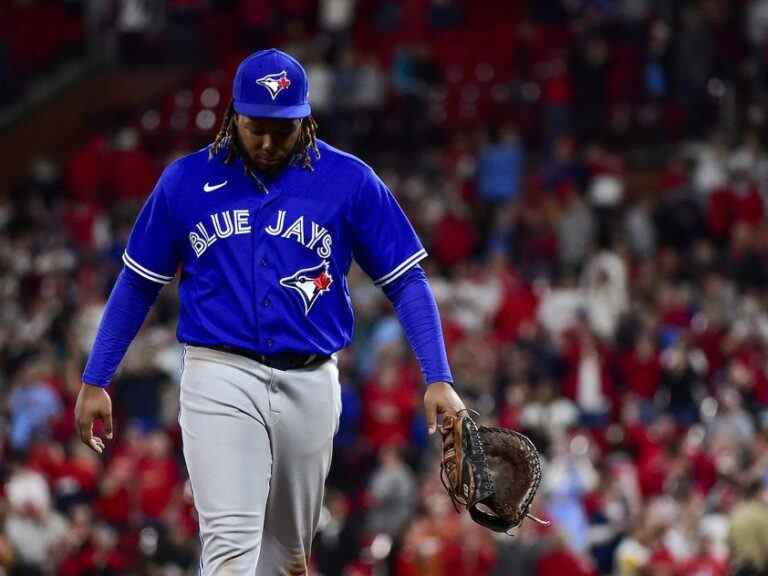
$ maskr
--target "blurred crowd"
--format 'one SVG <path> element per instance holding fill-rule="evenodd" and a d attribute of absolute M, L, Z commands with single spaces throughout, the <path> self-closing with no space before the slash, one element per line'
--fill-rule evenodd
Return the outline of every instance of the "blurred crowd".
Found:
<path fill-rule="evenodd" d="M 37 78 L 54 70 L 65 61 L 82 55 L 85 42 L 84 0 L 34 1 L 12 0 L 1 0 L 0 11 L 3 16 L 0 20 L 0 84 L 4 87 L 0 94 L 0 108 L 14 104 L 24 97 L 31 83 Z"/>
<path fill-rule="evenodd" d="M 478 576 L 530 575 L 709 576 L 768 574 L 768 151 L 764 148 L 768 4 L 765 0 L 463 2 L 456 0 L 295 0 L 280 2 L 127 1 L 111 3 L 129 22 L 148 24 L 121 38 L 121 66 L 144 66 L 142 47 L 168 37 L 156 27 L 159 8 L 181 47 L 190 31 L 238 25 L 186 84 L 108 131 L 85 136 L 79 151 L 62 162 L 37 157 L 11 196 L 0 199 L 0 552 L 0 574 L 194 574 L 199 546 L 177 423 L 181 346 L 175 341 L 176 287 L 164 289 L 111 386 L 117 434 L 103 459 L 79 443 L 72 416 L 80 378 L 135 215 L 165 163 L 210 141 L 227 103 L 232 69 L 245 50 L 276 43 L 307 63 L 321 137 L 357 154 L 374 166 L 406 210 L 431 256 L 423 262 L 440 307 L 456 387 L 483 421 L 527 432 L 545 456 L 544 481 L 533 512 L 553 522 L 547 529 L 528 521 L 512 537 L 490 533 L 454 510 L 439 481 L 437 441 L 425 433 L 422 378 L 385 296 L 355 267 L 349 281 L 357 315 L 354 344 L 340 355 L 343 410 L 313 562 L 317 575 Z"/>

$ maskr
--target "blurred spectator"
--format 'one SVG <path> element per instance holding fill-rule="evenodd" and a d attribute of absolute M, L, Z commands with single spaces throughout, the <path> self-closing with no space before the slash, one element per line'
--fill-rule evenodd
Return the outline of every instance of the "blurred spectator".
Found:
<path fill-rule="evenodd" d="M 731 565 L 736 569 L 734 573 L 741 576 L 759 575 L 768 572 L 768 507 L 764 500 L 765 487 L 761 481 L 751 481 L 745 492 L 746 500 L 734 509 L 730 516 L 730 527 L 729 542 L 732 555 Z"/>
<path fill-rule="evenodd" d="M 661 364 L 656 344 L 651 333 L 643 331 L 635 342 L 633 348 L 622 360 L 622 376 L 626 385 L 631 392 L 643 401 L 646 409 L 651 409 L 651 405 L 659 388 L 661 376 Z"/>
<path fill-rule="evenodd" d="M 453 520 L 449 525 L 440 525 L 432 518 L 417 517 L 409 527 L 404 538 L 403 546 L 397 564 L 397 573 L 406 576 L 444 576 L 453 575 L 468 576 L 472 575 L 488 576 L 495 560 L 495 554 L 489 540 L 488 532 L 473 523 L 466 523 L 462 526 L 457 526 Z"/>
<path fill-rule="evenodd" d="M 358 2 L 357 0 L 320 0 L 318 8 L 318 23 L 320 30 L 328 36 L 330 41 L 332 53 L 336 52 L 348 43 L 350 38 L 351 32 L 355 22 L 355 14 Z"/>
<path fill-rule="evenodd" d="M 676 69 L 679 96 L 688 105 L 688 126 L 690 133 L 697 137 L 701 136 L 711 117 L 707 109 L 707 101 L 708 97 L 707 84 L 713 71 L 716 48 L 713 36 L 708 33 L 708 24 L 705 11 L 686 6 L 681 10 L 682 14 L 679 39 L 680 47 L 677 54 Z"/>
<path fill-rule="evenodd" d="M 558 237 L 558 253 L 562 264 L 565 270 L 575 273 L 584 262 L 592 247 L 596 234 L 596 229 L 593 213 L 578 194 L 572 192 L 565 201 L 563 208 L 563 214 L 559 220 L 557 233 Z"/>
<path fill-rule="evenodd" d="M 343 569 L 354 561 L 357 557 L 360 545 L 359 536 L 359 519 L 352 515 L 352 506 L 349 500 L 344 494 L 332 489 L 328 489 L 325 496 L 325 505 L 322 512 L 314 547 L 314 552 L 320 573 L 329 575 L 343 573 Z"/>
<path fill-rule="evenodd" d="M 238 5 L 237 15 L 241 25 L 241 44 L 243 48 L 248 51 L 254 51 L 266 48 L 270 25 L 272 25 L 275 12 L 273 4 L 267 0 L 239 0 Z"/>
<path fill-rule="evenodd" d="M 537 566 L 540 557 L 550 541 L 529 523 L 524 523 L 518 531 L 515 538 L 504 538 L 497 547 L 497 560 L 490 576 L 506 576 L 510 574 L 537 574 Z"/>
<path fill-rule="evenodd" d="M 737 445 L 752 442 L 755 434 L 753 420 L 743 406 L 741 396 L 735 389 L 723 389 L 719 396 L 720 400 L 719 407 L 721 412 L 712 424 L 711 433 L 714 438 Z"/>
<path fill-rule="evenodd" d="M 538 561 L 536 573 L 540 576 L 559 576 L 565 574 L 576 576 L 591 576 L 593 573 L 585 563 L 568 548 L 566 538 L 554 538 L 550 547 L 542 555 Z"/>
<path fill-rule="evenodd" d="M 114 195 L 114 199 L 118 202 L 140 202 L 153 187 L 158 174 L 150 157 L 140 145 L 138 130 L 130 128 L 123 128 L 116 135 L 114 139 L 110 165 L 111 173 L 108 174 L 106 184 Z M 131 178 L 125 178 L 124 174 L 131 174 Z"/>
<path fill-rule="evenodd" d="M 167 25 L 167 43 L 165 49 L 165 56 L 167 63 L 175 65 L 192 66 L 198 66 L 208 63 L 208 42 L 201 42 L 201 30 L 203 18 L 210 9 L 207 0 L 165 0 L 165 19 L 154 17 L 153 23 L 162 22 Z"/>
<path fill-rule="evenodd" d="M 110 573 L 116 573 L 126 569 L 127 563 L 125 557 L 117 548 L 117 537 L 113 530 L 107 525 L 94 522 L 90 508 L 86 505 L 80 505 L 73 509 L 72 514 L 73 521 L 67 537 L 66 552 L 60 564 L 58 573 L 63 576 L 67 576 L 100 571 Z"/>
<path fill-rule="evenodd" d="M 624 228 L 628 247 L 631 251 L 633 256 L 642 258 L 650 257 L 656 252 L 657 246 L 656 230 L 653 224 L 651 209 L 651 203 L 645 196 L 631 206 L 630 206 L 625 216 L 624 223 Z"/>
<path fill-rule="evenodd" d="M 524 429 L 538 430 L 544 434 L 553 433 L 557 434 L 562 433 L 574 426 L 578 421 L 578 410 L 571 401 L 557 394 L 552 382 L 545 380 L 537 384 L 532 395 L 526 399 L 520 415 L 519 423 Z"/>
<path fill-rule="evenodd" d="M 473 224 L 465 207 L 457 199 L 446 207 L 445 213 L 435 227 L 434 240 L 434 254 L 437 261 L 443 266 L 449 268 L 467 260 L 474 254 L 476 241 Z"/>
<path fill-rule="evenodd" d="M 477 169 L 478 191 L 481 199 L 494 205 L 516 200 L 520 192 L 522 174 L 524 158 L 523 153 L 516 130 L 511 126 L 505 126 L 500 131 L 497 138 L 491 137 L 490 141 L 480 152 Z"/>
<path fill-rule="evenodd" d="M 53 453 L 48 463 L 48 475 L 52 483 L 52 494 L 55 498 L 57 508 L 61 510 L 68 510 L 71 506 L 75 506 L 85 502 L 90 502 L 96 491 L 101 471 L 101 464 L 94 453 L 74 438 L 69 441 L 68 450 L 64 453 Z"/>
<path fill-rule="evenodd" d="M 658 537 L 658 529 L 650 524 L 647 514 L 639 518 L 637 523 L 619 545 L 616 551 L 616 571 L 619 576 L 639 576 L 648 572 L 653 552 L 653 546 Z"/>
<path fill-rule="evenodd" d="M 46 364 L 38 359 L 30 360 L 20 369 L 15 378 L 13 388 L 8 398 L 10 413 L 10 443 L 14 450 L 24 451 L 35 438 L 47 436 L 50 430 L 49 425 L 62 409 L 61 403 L 50 380 L 50 374 L 46 369 Z"/>
<path fill-rule="evenodd" d="M 726 152 L 722 137 L 719 133 L 713 132 L 708 141 L 700 145 L 695 152 L 695 166 L 693 174 L 693 187 L 699 195 L 706 199 L 712 191 L 724 185 L 727 181 Z"/>
<path fill-rule="evenodd" d="M 61 554 L 69 528 L 66 519 L 52 508 L 49 490 L 44 477 L 32 470 L 18 469 L 10 478 L 6 486 L 6 493 L 9 509 L 4 528 L 14 552 L 14 569 L 19 568 L 23 573 L 42 574 L 51 571 Z"/>
<path fill-rule="evenodd" d="M 588 426 L 600 427 L 607 423 L 613 407 L 615 391 L 606 351 L 594 333 L 583 316 L 569 337 L 569 343 L 566 352 L 567 370 L 563 384 L 562 393 L 573 401 L 580 411 L 582 423 Z"/>
<path fill-rule="evenodd" d="M 686 335 L 681 335 L 673 345 L 664 350 L 661 356 L 662 371 L 661 386 L 668 398 L 668 409 L 682 425 L 689 425 L 698 420 L 697 399 L 701 394 L 702 384 L 700 378 L 706 369 L 706 360 L 699 350 L 691 350 Z"/>
<path fill-rule="evenodd" d="M 547 501 L 547 516 L 553 520 L 558 528 L 566 534 L 564 540 L 573 551 L 585 553 L 588 547 L 588 520 L 584 503 L 585 495 L 594 488 L 599 479 L 586 454 L 588 440 L 583 435 L 570 439 L 561 434 L 554 438 L 551 459 L 547 466 L 547 472 L 544 489 Z M 559 562 L 550 557 L 549 562 L 556 564 Z"/>
<path fill-rule="evenodd" d="M 574 53 L 573 60 L 571 64 L 571 77 L 574 89 L 574 108 L 578 113 L 575 117 L 576 128 L 580 136 L 588 140 L 598 138 L 603 134 L 603 128 L 606 123 L 606 110 L 608 110 L 608 73 L 610 52 L 605 40 L 596 34 L 590 34 L 583 42 Z"/>
<path fill-rule="evenodd" d="M 392 538 L 398 536 L 412 514 L 416 503 L 416 483 L 412 473 L 401 457 L 401 446 L 394 444 L 390 444 L 382 447 L 379 453 L 379 466 L 371 475 L 368 493 L 369 507 L 366 530 L 370 535 L 385 534 Z"/>
<path fill-rule="evenodd" d="M 598 336 L 606 341 L 612 341 L 618 321 L 626 311 L 628 304 L 627 277 L 627 267 L 621 255 L 611 251 L 604 251 L 594 255 L 587 264 L 584 275 L 585 292 L 587 300 L 587 312 L 591 326 Z"/>
<path fill-rule="evenodd" d="M 460 0 L 430 0 L 427 11 L 427 20 L 430 27 L 436 29 L 444 29 L 455 28 L 461 25 L 464 19 L 463 15 L 464 11 L 463 2 Z"/>
<path fill-rule="evenodd" d="M 130 67 L 150 64 L 158 60 L 152 56 L 152 48 L 149 43 L 149 35 L 153 28 L 160 20 L 160 3 L 154 0 L 119 0 L 116 4 L 116 30 L 118 35 L 119 51 L 119 57 L 121 64 Z"/>
<path fill-rule="evenodd" d="M 170 440 L 163 431 L 155 431 L 148 435 L 144 448 L 144 452 L 136 464 L 137 497 L 140 511 L 146 520 L 159 520 L 167 509 L 178 488 L 177 466 L 172 454 Z"/>
<path fill-rule="evenodd" d="M 411 424 L 417 407 L 413 393 L 413 384 L 406 375 L 407 369 L 387 353 L 381 355 L 376 376 L 366 383 L 363 388 L 362 398 L 363 402 L 362 435 L 376 452 L 388 444 L 407 442 L 410 437 Z"/>
<path fill-rule="evenodd" d="M 310 104 L 312 108 L 313 115 L 322 126 L 324 124 L 323 120 L 328 116 L 335 106 L 335 100 L 333 92 L 336 72 L 334 68 L 330 66 L 321 57 L 316 57 L 306 63 L 306 69 L 308 74 L 311 87 L 310 96 Z"/>

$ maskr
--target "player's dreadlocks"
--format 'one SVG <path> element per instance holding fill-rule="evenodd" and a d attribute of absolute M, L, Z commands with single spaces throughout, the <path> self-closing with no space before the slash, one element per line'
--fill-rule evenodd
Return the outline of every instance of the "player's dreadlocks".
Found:
<path fill-rule="evenodd" d="M 219 130 L 209 151 L 209 160 L 224 149 L 228 151 L 223 163 L 228 164 L 236 155 L 240 154 L 235 123 L 234 101 L 230 100 Z M 311 115 L 301 119 L 301 127 L 295 153 L 302 166 L 309 170 L 314 170 L 312 163 L 312 154 L 319 160 L 320 152 L 316 143 L 317 123 Z"/>

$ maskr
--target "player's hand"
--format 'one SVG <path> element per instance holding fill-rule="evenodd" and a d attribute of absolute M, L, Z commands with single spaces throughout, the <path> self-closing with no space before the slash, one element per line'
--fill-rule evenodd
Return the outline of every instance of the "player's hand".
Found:
<path fill-rule="evenodd" d="M 113 435 L 111 399 L 105 389 L 87 384 L 83 382 L 75 405 L 75 418 L 81 441 L 99 454 L 103 453 L 104 441 L 100 438 L 93 435 L 93 424 L 95 420 L 102 420 L 104 424 L 104 432 L 107 439 L 111 440 Z"/>
<path fill-rule="evenodd" d="M 429 434 L 433 434 L 436 430 L 438 415 L 447 415 L 454 416 L 460 411 L 465 409 L 465 405 L 451 384 L 444 382 L 434 382 L 427 387 L 424 398 L 426 417 Z"/>

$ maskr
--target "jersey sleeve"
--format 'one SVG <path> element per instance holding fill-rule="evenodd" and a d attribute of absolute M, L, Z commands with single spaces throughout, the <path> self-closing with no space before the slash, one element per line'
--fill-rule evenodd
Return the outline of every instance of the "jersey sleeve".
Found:
<path fill-rule="evenodd" d="M 125 266 L 143 278 L 161 284 L 167 284 L 173 279 L 180 261 L 180 255 L 170 208 L 168 203 L 167 190 L 169 186 L 168 170 L 167 168 L 143 206 L 132 228 L 123 257 Z"/>
<path fill-rule="evenodd" d="M 373 280 L 375 285 L 382 287 L 394 281 L 426 257 L 427 253 L 407 217 L 389 189 L 371 170 L 353 197 L 349 216 L 352 230 L 352 250 L 353 256 L 360 266 Z"/>

